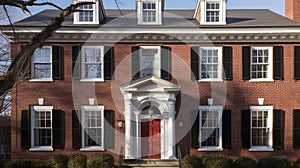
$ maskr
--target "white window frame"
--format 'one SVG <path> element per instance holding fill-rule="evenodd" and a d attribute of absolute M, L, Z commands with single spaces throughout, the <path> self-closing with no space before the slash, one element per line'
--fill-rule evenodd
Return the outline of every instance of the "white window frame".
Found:
<path fill-rule="evenodd" d="M 250 106 L 250 113 L 251 111 L 250 118 L 250 147 L 249 151 L 274 151 L 273 146 L 273 106 Z M 267 125 L 269 129 L 269 131 L 268 146 L 252 146 L 252 112 L 254 111 L 268 111 Z"/>
<path fill-rule="evenodd" d="M 52 148 L 53 142 L 53 132 L 52 125 L 53 121 L 52 114 L 53 106 L 32 106 L 30 110 L 31 110 L 31 142 L 31 148 L 28 150 L 33 151 L 53 151 L 53 146 Z M 35 137 L 34 133 L 35 123 L 35 112 L 37 111 L 51 111 L 50 118 L 51 116 L 51 146 L 35 146 Z"/>
<path fill-rule="evenodd" d="M 274 82 L 273 75 L 273 47 L 266 47 L 256 46 L 252 46 L 250 52 L 250 78 L 249 82 Z M 269 55 L 268 58 L 269 63 L 268 64 L 268 72 L 267 76 L 269 77 L 265 78 L 252 78 L 252 65 L 254 64 L 253 61 L 252 56 L 252 52 L 254 49 L 261 50 L 268 50 Z M 257 64 L 256 62 L 255 64 Z"/>
<path fill-rule="evenodd" d="M 99 1 L 97 0 L 73 0 L 74 5 L 75 4 L 81 2 L 92 2 L 96 4 L 92 4 L 93 8 L 93 22 L 87 21 L 80 21 L 79 18 L 79 12 L 75 12 L 74 14 L 74 18 L 73 23 L 76 24 L 99 24 Z"/>
<path fill-rule="evenodd" d="M 81 53 L 81 80 L 79 81 L 88 82 L 104 82 L 104 46 L 82 46 Z M 84 55 L 85 57 L 84 52 L 86 47 L 87 48 L 100 49 L 101 51 L 101 78 L 85 78 L 85 60 Z"/>
<path fill-rule="evenodd" d="M 153 75 L 159 78 L 161 77 L 161 47 L 159 46 L 140 46 L 139 55 L 140 64 L 139 71 L 142 72 L 141 71 L 143 68 L 141 64 L 141 59 L 142 61 L 141 57 L 143 56 L 143 49 L 153 49 L 157 50 L 157 54 L 155 55 L 154 56 L 153 71 Z M 140 73 L 140 78 L 141 77 L 143 77 L 141 73 Z"/>
<path fill-rule="evenodd" d="M 52 56 L 53 58 L 52 53 L 53 55 L 52 50 L 52 46 L 44 46 L 41 48 L 46 48 L 50 50 L 50 62 L 51 74 L 49 78 L 40 78 L 42 79 L 33 78 L 34 74 L 34 63 L 32 58 L 31 65 L 31 79 L 28 81 L 33 82 L 52 82 L 53 80 L 53 75 L 52 60 Z"/>
<path fill-rule="evenodd" d="M 162 23 L 162 0 L 139 0 L 137 3 L 137 17 L 138 25 L 161 25 Z M 143 3 L 155 3 L 156 5 L 156 22 L 144 22 L 143 17 L 143 11 L 144 13 L 143 7 Z"/>
<path fill-rule="evenodd" d="M 200 24 L 205 25 L 226 25 L 226 0 L 201 0 L 200 9 L 201 7 L 200 13 L 201 11 L 200 15 L 201 19 L 200 20 Z M 207 22 L 206 19 L 207 14 L 206 3 L 219 3 L 220 7 L 219 20 L 219 22 Z"/>
<path fill-rule="evenodd" d="M 104 106 L 81 106 L 81 114 L 82 128 L 81 133 L 82 131 L 81 139 L 82 137 L 82 148 L 79 150 L 84 151 L 104 151 L 104 121 L 105 123 L 104 116 Z M 85 127 L 85 111 L 99 111 L 101 114 L 101 118 L 102 138 L 102 146 L 85 146 L 85 135 L 84 131 Z"/>
<path fill-rule="evenodd" d="M 223 82 L 223 61 L 222 54 L 223 48 L 221 47 L 199 47 L 199 81 L 202 82 Z M 202 49 L 209 50 L 209 49 L 212 50 L 218 50 L 218 78 L 202 78 L 202 73 L 201 75 L 202 71 Z"/>
<path fill-rule="evenodd" d="M 198 151 L 223 151 L 222 142 L 222 120 L 223 106 L 200 106 L 198 107 L 199 115 L 199 147 Z M 202 123 L 202 111 L 218 111 L 218 119 L 219 137 L 219 146 L 201 146 L 202 132 L 201 133 Z"/>

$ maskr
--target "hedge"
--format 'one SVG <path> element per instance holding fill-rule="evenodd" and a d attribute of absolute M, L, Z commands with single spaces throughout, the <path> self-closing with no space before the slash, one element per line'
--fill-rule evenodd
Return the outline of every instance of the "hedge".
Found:
<path fill-rule="evenodd" d="M 256 168 L 256 161 L 254 159 L 246 157 L 240 157 L 238 158 L 233 160 L 232 164 L 232 168 Z"/>
<path fill-rule="evenodd" d="M 202 165 L 206 168 L 231 168 L 231 160 L 228 158 L 222 156 L 214 155 L 204 155 L 203 157 L 202 155 L 201 161 Z"/>
<path fill-rule="evenodd" d="M 184 157 L 182 161 L 182 164 L 183 168 L 199 168 L 203 167 L 201 163 L 201 159 L 198 156 L 194 155 L 188 155 Z"/>
<path fill-rule="evenodd" d="M 257 164 L 257 168 L 290 168 L 292 167 L 290 162 L 286 159 L 277 157 L 271 157 L 267 158 L 262 158 L 258 160 Z"/>
<path fill-rule="evenodd" d="M 68 168 L 86 168 L 87 157 L 84 155 L 80 153 L 75 153 L 69 156 L 68 164 Z"/>

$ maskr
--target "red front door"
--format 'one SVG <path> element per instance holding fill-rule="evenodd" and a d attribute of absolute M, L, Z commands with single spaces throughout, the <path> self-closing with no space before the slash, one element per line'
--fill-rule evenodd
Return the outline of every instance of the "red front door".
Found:
<path fill-rule="evenodd" d="M 146 120 L 141 122 L 141 131 L 142 145 L 141 143 L 142 149 L 142 158 L 161 158 L 160 149 L 161 144 L 160 143 L 160 120 Z"/>

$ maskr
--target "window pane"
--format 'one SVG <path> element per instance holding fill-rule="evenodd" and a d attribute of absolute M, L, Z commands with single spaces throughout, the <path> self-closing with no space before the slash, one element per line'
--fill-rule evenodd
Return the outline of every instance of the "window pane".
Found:
<path fill-rule="evenodd" d="M 84 138 L 84 142 L 85 146 L 102 146 L 102 138 L 101 113 L 100 111 L 85 111 L 85 126 L 84 131 L 85 133 Z"/>
<path fill-rule="evenodd" d="M 33 55 L 32 66 L 33 67 L 32 78 L 35 79 L 51 78 L 51 53 L 50 48 L 44 48 L 46 47 L 42 48 L 36 49 Z"/>
<path fill-rule="evenodd" d="M 220 77 L 218 75 L 219 67 L 218 69 L 219 59 L 219 50 L 217 49 L 206 49 L 202 48 L 201 51 L 201 77 L 202 79 L 206 79 L 211 78 L 211 79 Z"/>
<path fill-rule="evenodd" d="M 51 124 L 51 112 L 49 111 L 35 111 L 34 124 L 35 122 L 34 129 L 34 145 L 37 146 L 51 146 L 52 133 Z"/>
<path fill-rule="evenodd" d="M 268 146 L 269 133 L 269 129 L 267 124 L 268 112 L 269 111 L 252 111 L 252 133 L 251 137 L 252 141 L 252 146 Z"/>

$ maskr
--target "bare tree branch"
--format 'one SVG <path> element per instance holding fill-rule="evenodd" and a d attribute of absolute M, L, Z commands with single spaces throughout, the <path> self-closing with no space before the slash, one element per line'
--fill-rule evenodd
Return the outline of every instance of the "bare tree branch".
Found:
<path fill-rule="evenodd" d="M 13 31 L 15 37 L 16 37 L 16 33 L 13 25 L 10 17 L 8 13 L 8 11 L 6 7 L 6 5 L 3 5 L 4 10 L 8 20 L 10 24 Z"/>
<path fill-rule="evenodd" d="M 122 10 L 120 8 L 119 4 L 122 4 L 120 0 L 114 0 L 115 3 L 121 15 L 123 15 Z"/>
<path fill-rule="evenodd" d="M 17 83 L 19 77 L 20 78 L 27 79 L 30 71 L 31 58 L 34 52 L 37 48 L 42 47 L 44 43 L 54 32 L 60 28 L 62 23 L 66 17 L 67 17 L 71 14 L 76 11 L 79 6 L 87 4 L 94 4 L 90 2 L 81 2 L 79 3 L 70 5 L 70 6 L 62 10 L 59 15 L 54 18 L 53 19 L 50 24 L 45 27 L 41 32 L 34 36 L 28 44 L 22 48 L 19 54 L 15 57 L 8 70 L 3 76 L 0 76 L 0 95 L 4 95 L 8 90 L 12 89 L 15 84 Z M 28 2 L 32 2 L 31 4 L 35 2 L 35 0 L 27 1 Z M 8 2 L 8 1 L 11 2 L 11 0 L 2 0 Z M 1 0 L 0 5 L 4 2 Z M 23 2 L 24 4 L 24 1 L 20 1 Z"/>

